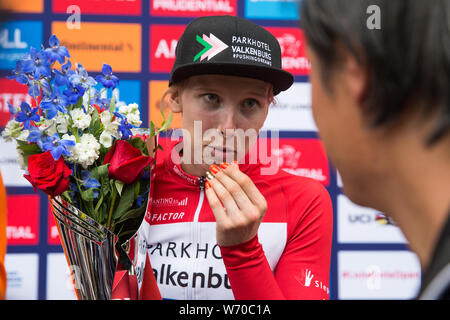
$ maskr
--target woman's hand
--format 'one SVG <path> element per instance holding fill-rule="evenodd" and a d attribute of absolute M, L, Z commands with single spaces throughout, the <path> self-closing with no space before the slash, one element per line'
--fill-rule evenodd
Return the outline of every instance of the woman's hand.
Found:
<path fill-rule="evenodd" d="M 239 170 L 237 163 L 233 162 L 232 164 L 222 163 L 219 167 L 214 164 L 210 166 L 211 173 L 207 172 L 207 180 L 205 184 L 205 192 L 210 205 L 216 219 L 216 232 L 217 244 L 220 246 L 230 246 L 246 242 L 251 239 L 257 234 L 259 226 L 264 216 L 267 209 L 267 202 L 250 178 L 245 174 Z"/>

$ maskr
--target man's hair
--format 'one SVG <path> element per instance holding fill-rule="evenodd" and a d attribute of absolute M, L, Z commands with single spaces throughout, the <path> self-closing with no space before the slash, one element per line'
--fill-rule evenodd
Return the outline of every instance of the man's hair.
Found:
<path fill-rule="evenodd" d="M 420 111 L 426 116 L 434 115 L 436 120 L 431 133 L 427 138 L 427 144 L 431 145 L 450 132 L 450 0 L 303 0 L 300 10 L 300 25 L 304 30 L 308 45 L 318 57 L 321 71 L 321 80 L 327 88 L 331 72 L 338 67 L 342 59 L 342 48 L 346 49 L 355 59 L 360 64 L 368 70 L 368 84 L 363 107 L 368 117 L 369 123 L 375 127 L 395 123 L 402 115 Z M 368 20 L 373 14 L 374 4 L 380 13 L 379 28 L 370 28 Z"/>

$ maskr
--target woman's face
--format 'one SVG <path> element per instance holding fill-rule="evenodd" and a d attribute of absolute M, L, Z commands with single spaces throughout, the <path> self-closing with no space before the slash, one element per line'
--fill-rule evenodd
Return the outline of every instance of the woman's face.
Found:
<path fill-rule="evenodd" d="M 186 151 L 190 149 L 191 154 L 183 158 L 183 164 L 199 165 L 207 170 L 212 163 L 230 162 L 234 160 L 239 161 L 249 151 L 256 139 L 258 133 L 265 121 L 270 103 L 273 99 L 272 86 L 268 83 L 254 79 L 241 77 L 217 75 L 200 75 L 191 77 L 178 86 L 178 97 L 179 109 L 173 111 L 182 113 L 184 150 L 182 155 L 186 156 Z M 186 133 L 191 137 L 186 139 Z"/>

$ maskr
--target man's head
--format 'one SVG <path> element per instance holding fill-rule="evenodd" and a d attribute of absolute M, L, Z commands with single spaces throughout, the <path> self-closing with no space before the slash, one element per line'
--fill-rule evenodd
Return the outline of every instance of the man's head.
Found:
<path fill-rule="evenodd" d="M 448 140 L 450 129 L 450 3 L 446 0 L 421 1 L 417 0 L 304 0 L 301 9 L 301 24 L 307 40 L 308 54 L 312 63 L 311 77 L 313 114 L 330 158 L 341 174 L 346 192 L 356 202 L 367 204 L 363 194 L 368 182 L 384 174 L 384 169 L 389 158 L 385 147 L 400 129 L 406 126 L 414 126 L 420 132 L 423 145 L 430 149 Z"/>

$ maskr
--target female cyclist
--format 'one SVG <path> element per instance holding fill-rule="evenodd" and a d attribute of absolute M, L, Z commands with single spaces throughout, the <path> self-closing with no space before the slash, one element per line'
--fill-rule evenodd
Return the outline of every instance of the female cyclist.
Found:
<path fill-rule="evenodd" d="M 332 236 L 332 205 L 326 189 L 316 181 L 282 172 L 274 172 L 251 155 L 255 137 L 263 125 L 274 96 L 292 85 L 294 77 L 281 69 L 281 50 L 276 38 L 263 28 L 242 18 L 229 16 L 196 18 L 187 26 L 177 45 L 175 62 L 170 76 L 169 86 L 163 103 L 173 112 L 182 114 L 183 138 L 171 144 L 164 160 L 156 166 L 153 197 L 143 224 L 145 242 L 139 246 L 149 259 L 162 298 L 170 299 L 329 299 L 329 274 Z"/>

